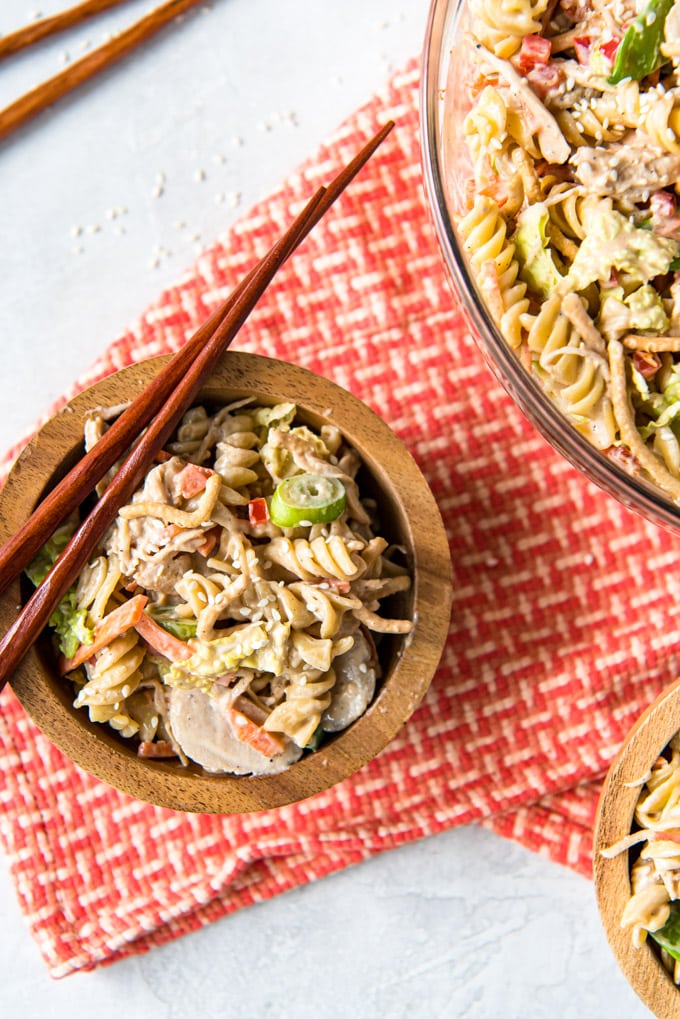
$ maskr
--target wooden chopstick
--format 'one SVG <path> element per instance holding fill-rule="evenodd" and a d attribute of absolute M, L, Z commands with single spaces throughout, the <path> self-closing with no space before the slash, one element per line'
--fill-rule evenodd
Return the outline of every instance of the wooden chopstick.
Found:
<path fill-rule="evenodd" d="M 183 414 L 197 394 L 203 382 L 233 338 L 279 268 L 344 189 L 393 126 L 390 121 L 335 179 L 329 187 L 318 190 L 282 237 L 233 295 L 230 307 L 209 339 L 195 354 L 190 364 L 176 356 L 169 364 L 183 364 L 184 373 L 158 414 L 153 418 L 92 511 L 79 528 L 45 579 L 23 608 L 0 642 L 0 691 L 43 629 L 60 600 L 75 580 L 122 505 L 130 499 L 154 458 L 175 429 Z M 141 405 L 134 424 L 139 428 L 144 400 L 134 402 Z M 194 345 L 199 332 L 182 352 Z"/>
<path fill-rule="evenodd" d="M 253 269 L 234 292 L 206 321 L 127 409 L 109 428 L 95 445 L 43 500 L 19 531 L 0 548 L 0 595 L 31 561 L 60 523 L 75 510 L 158 412 L 179 383 L 217 326 L 231 310 L 242 289 L 246 287 L 257 270 Z M 381 128 L 331 182 L 306 224 L 304 236 L 309 232 L 354 178 L 395 125 L 390 121 Z"/>
<path fill-rule="evenodd" d="M 28 25 L 0 37 L 0 60 L 37 43 L 46 38 L 80 24 L 87 19 L 115 6 L 120 5 L 130 0 L 84 0 L 86 1 L 54 15 L 42 17 Z"/>
<path fill-rule="evenodd" d="M 129 500 L 143 478 L 148 467 L 176 427 L 183 414 L 198 392 L 202 383 L 237 332 L 277 271 L 304 236 L 304 229 L 325 192 L 323 187 L 313 197 L 283 236 L 259 264 L 248 285 L 244 287 L 228 313 L 195 359 L 159 414 L 152 421 L 62 553 L 45 579 L 25 605 L 0 642 L 0 690 L 46 624 L 61 598 L 74 581 L 117 513 L 118 509 Z"/>
<path fill-rule="evenodd" d="M 200 0 L 167 0 L 103 44 L 85 55 L 16 100 L 0 111 L 0 139 L 5 137 L 59 99 L 104 69 L 120 59 L 137 46 L 145 41 L 170 21 L 197 4 Z"/>

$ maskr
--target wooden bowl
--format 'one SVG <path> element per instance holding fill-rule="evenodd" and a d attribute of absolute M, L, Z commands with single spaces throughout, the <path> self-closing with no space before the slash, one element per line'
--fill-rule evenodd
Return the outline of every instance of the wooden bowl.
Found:
<path fill-rule="evenodd" d="M 406 547 L 413 589 L 399 596 L 398 614 L 414 620 L 414 631 L 406 637 L 389 637 L 381 646 L 383 677 L 371 706 L 358 721 L 281 774 L 266 777 L 209 775 L 197 766 L 138 758 L 133 747 L 105 725 L 90 723 L 86 711 L 73 709 L 73 685 L 57 676 L 53 652 L 46 636 L 30 651 L 10 683 L 23 706 L 45 735 L 79 766 L 118 789 L 140 799 L 179 810 L 218 813 L 239 813 L 275 807 L 306 798 L 343 780 L 376 756 L 391 740 L 422 699 L 437 667 L 448 631 L 451 600 L 451 568 L 447 541 L 437 506 L 425 480 L 405 447 L 378 416 L 352 395 L 331 382 L 301 368 L 275 360 L 239 352 L 227 352 L 196 400 L 218 405 L 250 395 L 266 405 L 293 399 L 303 421 L 317 428 L 326 422 L 336 425 L 362 458 L 361 488 L 378 500 L 381 533 Z M 84 414 L 96 406 L 113 406 L 137 396 L 168 358 L 156 358 L 119 371 L 80 394 L 38 432 L 16 463 L 0 496 L 0 541 L 4 542 L 26 519 L 45 491 L 81 456 Z M 5 629 L 15 617 L 17 603 L 29 592 L 17 580 L 0 601 L 0 623 Z"/>
<path fill-rule="evenodd" d="M 647 942 L 639 949 L 632 945 L 630 931 L 621 929 L 620 919 L 631 892 L 629 873 L 629 851 L 610 859 L 602 858 L 600 851 L 632 832 L 634 812 L 640 792 L 639 780 L 645 775 L 672 738 L 680 729 L 680 680 L 677 680 L 644 712 L 632 728 L 607 774 L 599 799 L 594 836 L 594 875 L 597 899 L 603 925 L 612 950 L 625 976 L 647 1007 L 660 1019 L 680 1019 L 680 987 L 675 985 L 653 947 Z"/>

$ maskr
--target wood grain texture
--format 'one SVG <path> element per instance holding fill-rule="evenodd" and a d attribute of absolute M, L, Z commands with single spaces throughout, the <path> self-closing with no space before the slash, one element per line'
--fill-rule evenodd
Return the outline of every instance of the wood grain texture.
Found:
<path fill-rule="evenodd" d="M 612 859 L 604 859 L 599 852 L 630 833 L 640 789 L 639 782 L 680 727 L 680 680 L 676 680 L 643 714 L 632 728 L 622 748 L 610 768 L 603 786 L 598 807 L 594 837 L 594 875 L 597 900 L 605 932 L 618 963 L 631 985 L 653 1014 L 661 1019 L 680 1019 L 680 988 L 676 987 L 653 949 L 647 943 L 639 949 L 632 946 L 630 931 L 621 929 L 620 919 L 631 892 L 629 872 L 629 853 L 625 852 Z"/>
<path fill-rule="evenodd" d="M 46 640 L 37 642 L 16 671 L 10 683 L 25 708 L 42 731 L 79 766 L 126 793 L 158 805 L 186 811 L 238 813 L 270 808 L 303 799 L 343 780 L 383 750 L 419 704 L 435 672 L 448 631 L 451 602 L 451 569 L 448 545 L 436 503 L 420 471 L 405 447 L 378 416 L 345 390 L 305 369 L 254 355 L 232 352 L 225 354 L 198 398 L 218 405 L 250 394 L 265 405 L 294 398 L 303 419 L 315 428 L 328 421 L 340 428 L 346 440 L 358 450 L 367 471 L 366 484 L 380 504 L 381 532 L 406 546 L 414 583 L 404 602 L 405 611 L 416 621 L 413 634 L 386 642 L 383 665 L 384 676 L 375 699 L 364 716 L 315 754 L 307 755 L 282 775 L 263 777 L 211 776 L 197 767 L 137 758 L 134 748 L 106 727 L 89 723 L 86 713 L 72 708 L 73 688 L 57 676 L 56 663 Z M 82 444 L 82 422 L 87 411 L 97 406 L 118 404 L 140 393 L 168 359 L 160 357 L 119 371 L 78 396 L 42 428 L 17 461 L 0 496 L 0 541 L 18 528 L 52 481 L 78 457 Z M 10 626 L 21 602 L 20 583 L 16 580 L 0 601 L 0 627 Z"/>
<path fill-rule="evenodd" d="M 0 59 L 4 58 L 36 44 L 43 40 L 77 25 L 112 7 L 119 6 L 128 0 L 83 0 L 85 1 L 55 14 L 42 17 L 19 29 L 0 37 Z"/>
<path fill-rule="evenodd" d="M 32 89 L 0 111 L 0 139 L 4 138 L 58 100 L 138 47 L 172 20 L 197 4 L 200 0 L 168 0 L 123 30 L 103 44 L 72 63 L 52 77 Z"/>

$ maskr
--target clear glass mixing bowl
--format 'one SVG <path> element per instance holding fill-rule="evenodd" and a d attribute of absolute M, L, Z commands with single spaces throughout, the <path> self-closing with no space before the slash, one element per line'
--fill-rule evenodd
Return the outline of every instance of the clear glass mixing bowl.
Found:
<path fill-rule="evenodd" d="M 680 507 L 652 483 L 627 473 L 612 460 L 593 446 L 574 428 L 526 370 L 499 332 L 474 281 L 454 224 L 456 216 L 461 211 L 465 185 L 472 175 L 462 129 L 466 111 L 465 64 L 470 57 L 462 29 L 467 7 L 466 0 L 433 0 L 429 14 L 422 64 L 420 107 L 422 158 L 426 190 L 436 231 L 448 273 L 482 354 L 491 370 L 528 418 L 551 444 L 591 480 L 628 507 L 649 520 L 680 534 Z"/>

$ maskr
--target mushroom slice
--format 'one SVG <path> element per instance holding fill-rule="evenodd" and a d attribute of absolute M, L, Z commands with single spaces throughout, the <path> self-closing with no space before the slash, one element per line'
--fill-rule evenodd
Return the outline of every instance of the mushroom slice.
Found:
<path fill-rule="evenodd" d="M 331 700 L 322 717 L 321 724 L 324 731 L 335 732 L 344 729 L 363 714 L 374 696 L 377 674 L 375 665 L 376 659 L 374 650 L 362 630 L 357 630 L 354 636 L 354 645 L 350 650 L 334 659 L 333 666 L 336 676 L 336 682 L 333 688 Z"/>
<path fill-rule="evenodd" d="M 236 738 L 230 716 L 230 692 L 225 690 L 208 695 L 198 688 L 187 689 L 171 688 L 168 693 L 169 722 L 174 739 L 187 757 L 211 773 L 229 773 L 239 775 L 272 775 L 285 770 L 301 756 L 302 750 L 286 739 L 283 751 L 270 759 Z"/>

